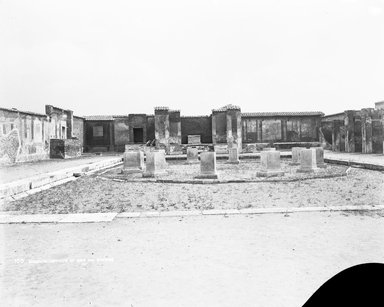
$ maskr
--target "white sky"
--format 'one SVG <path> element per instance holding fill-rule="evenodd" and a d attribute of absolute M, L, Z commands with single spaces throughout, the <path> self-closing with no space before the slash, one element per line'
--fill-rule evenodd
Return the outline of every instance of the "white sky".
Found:
<path fill-rule="evenodd" d="M 151 114 L 155 106 L 168 106 L 173 109 L 180 109 L 182 115 L 209 115 L 212 109 L 229 103 L 240 105 L 243 112 L 274 111 L 305 111 L 320 110 L 327 114 L 373 106 L 376 101 L 384 100 L 384 0 L 301 0 L 255 0 L 245 1 L 193 0 L 189 1 L 149 0 L 116 1 L 78 0 L 0 0 L 0 105 L 43 113 L 45 104 L 71 109 L 78 115 L 143 113 Z"/>

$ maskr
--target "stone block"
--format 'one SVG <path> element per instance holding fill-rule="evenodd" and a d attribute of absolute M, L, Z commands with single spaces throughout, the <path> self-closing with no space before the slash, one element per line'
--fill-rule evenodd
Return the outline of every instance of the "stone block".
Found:
<path fill-rule="evenodd" d="M 301 173 L 312 172 L 318 170 L 316 162 L 316 150 L 312 148 L 306 149 L 303 148 L 300 153 L 300 168 L 296 171 Z"/>
<path fill-rule="evenodd" d="M 293 165 L 300 165 L 300 153 L 303 148 L 301 147 L 292 147 L 292 161 L 288 164 Z"/>
<path fill-rule="evenodd" d="M 324 149 L 321 147 L 311 147 L 311 149 L 314 149 L 316 153 L 316 163 L 318 168 L 326 168 L 326 164 L 324 162 Z"/>
<path fill-rule="evenodd" d="M 201 136 L 199 135 L 188 135 L 188 144 L 201 144 Z"/>
<path fill-rule="evenodd" d="M 266 147 L 262 149 L 264 150 L 262 151 L 276 151 L 276 148 Z"/>
<path fill-rule="evenodd" d="M 226 144 L 222 144 L 220 145 L 214 145 L 214 151 L 218 154 L 228 154 L 228 145 Z"/>
<path fill-rule="evenodd" d="M 284 174 L 285 173 L 281 170 L 280 159 L 280 153 L 279 151 L 275 151 L 271 150 L 273 151 L 262 151 L 260 154 L 261 163 L 261 167 L 260 171 L 257 171 L 256 175 L 259 177 L 266 177 L 283 176 Z"/>
<path fill-rule="evenodd" d="M 167 164 L 165 160 L 165 151 L 163 150 L 157 150 L 153 151 L 147 152 L 146 157 L 146 169 L 144 173 L 143 171 L 143 177 L 157 177 L 155 176 L 166 174 L 166 168 Z"/>
<path fill-rule="evenodd" d="M 198 149 L 194 147 L 188 147 L 187 150 L 187 164 L 190 164 L 199 163 L 198 156 Z"/>
<path fill-rule="evenodd" d="M 123 166 L 122 173 L 128 173 L 126 174 L 133 173 L 138 173 L 143 171 L 144 167 L 144 153 L 141 151 L 126 151 L 128 152 L 124 152 L 123 161 L 124 161 Z"/>
<path fill-rule="evenodd" d="M 233 164 L 239 164 L 240 160 L 239 162 L 239 153 L 237 148 L 233 148 L 229 149 L 229 158 L 227 162 Z"/>
<path fill-rule="evenodd" d="M 216 170 L 216 154 L 215 152 L 211 152 L 205 151 L 207 152 L 202 152 L 200 155 L 200 175 L 199 175 L 194 178 L 201 179 L 218 179 L 218 176 Z"/>
<path fill-rule="evenodd" d="M 57 158 L 61 159 L 65 159 L 77 157 L 81 156 L 82 152 L 82 144 L 80 140 L 76 139 L 50 139 L 50 158 L 53 159 Z"/>

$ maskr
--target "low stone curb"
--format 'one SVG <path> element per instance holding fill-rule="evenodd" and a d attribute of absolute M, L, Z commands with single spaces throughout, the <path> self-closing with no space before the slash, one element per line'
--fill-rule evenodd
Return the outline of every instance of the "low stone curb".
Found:
<path fill-rule="evenodd" d="M 170 217 L 193 216 L 223 215 L 252 214 L 272 214 L 279 213 L 281 214 L 301 212 L 323 212 L 346 211 L 373 211 L 384 210 L 384 205 L 374 206 L 363 205 L 361 206 L 339 206 L 317 207 L 309 207 L 287 208 L 257 208 L 235 209 L 222 209 L 202 210 L 180 211 L 154 211 L 132 212 L 125 212 L 117 214 L 117 218 L 139 218 L 162 217 Z"/>
<path fill-rule="evenodd" d="M 317 207 L 282 208 L 256 208 L 234 209 L 191 210 L 169 211 L 153 211 L 131 212 L 115 213 L 117 212 L 107 213 L 87 213 L 65 214 L 30 214 L 26 215 L 20 214 L 7 214 L 7 212 L 0 212 L 0 224 L 15 224 L 38 223 L 85 223 L 106 222 L 110 222 L 117 218 L 147 218 L 170 217 L 206 216 L 218 216 L 260 214 L 282 214 L 306 212 L 326 212 L 349 211 L 377 211 L 384 210 L 384 205 L 376 206 L 360 205 L 362 206 L 339 206 Z"/>
<path fill-rule="evenodd" d="M 368 163 L 353 161 L 349 160 L 337 159 L 324 158 L 324 160 L 326 163 L 335 164 L 345 165 L 353 167 L 360 167 L 365 169 L 381 171 L 384 171 L 384 165 L 381 165 Z"/>
<path fill-rule="evenodd" d="M 260 157 L 260 152 L 256 152 L 258 153 L 240 153 L 239 155 L 239 159 L 259 159 Z M 179 155 L 181 154 L 177 155 L 166 155 L 166 160 L 187 160 L 187 155 L 185 154 Z M 229 154 L 216 154 L 216 159 L 220 160 L 227 159 L 229 158 Z M 283 151 L 284 152 L 280 152 L 281 156 L 281 158 L 290 158 L 292 157 L 292 153 Z"/>
<path fill-rule="evenodd" d="M 117 182 L 142 183 L 154 183 L 177 184 L 219 184 L 242 183 L 270 183 L 293 182 L 309 180 L 324 179 L 335 178 L 347 176 L 347 170 L 338 174 L 327 174 L 313 177 L 293 178 L 270 179 L 253 180 L 241 179 L 222 180 L 218 179 L 209 179 L 201 180 L 191 179 L 185 180 L 163 179 L 139 179 L 135 180 L 129 179 L 111 178 L 99 176 L 97 177 L 103 180 L 109 180 Z"/>

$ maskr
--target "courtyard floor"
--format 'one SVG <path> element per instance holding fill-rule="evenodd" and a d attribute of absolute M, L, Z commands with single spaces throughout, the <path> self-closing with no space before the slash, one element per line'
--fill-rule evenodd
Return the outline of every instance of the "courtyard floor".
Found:
<path fill-rule="evenodd" d="M 342 270 L 354 265 L 367 262 L 384 262 L 384 248 L 382 241 L 384 234 L 384 221 L 381 214 L 337 213 L 313 213 L 220 216 L 207 216 L 176 218 L 118 219 L 109 223 L 75 224 L 10 224 L 0 225 L 0 299 L 2 306 L 230 306 L 300 306 L 327 280 Z"/>
<path fill-rule="evenodd" d="M 246 180 L 241 183 L 202 184 L 178 183 L 167 183 L 144 181 L 138 174 L 132 175 L 119 175 L 120 167 L 86 176 L 59 186 L 26 197 L 15 201 L 3 204 L 2 211 L 13 213 L 72 213 L 119 212 L 189 210 L 229 209 L 319 206 L 382 205 L 384 197 L 384 176 L 383 172 L 354 168 L 350 168 L 345 176 L 348 167 L 331 165 L 314 175 L 296 174 L 295 168 L 288 165 L 288 160 L 282 161 L 283 167 L 286 171 L 286 176 L 280 178 L 281 182 L 267 182 L 277 178 L 271 178 L 264 182 L 259 180 L 266 180 L 255 177 L 255 173 L 259 166 L 259 160 L 247 161 L 242 161 L 240 165 L 229 165 L 222 161 L 218 161 L 218 174 L 223 178 L 231 179 L 241 178 Z M 189 178 L 193 180 L 193 175 L 199 173 L 199 165 L 187 165 L 180 161 L 169 161 L 169 178 Z M 337 176 L 332 178 L 320 178 L 325 174 Z"/>

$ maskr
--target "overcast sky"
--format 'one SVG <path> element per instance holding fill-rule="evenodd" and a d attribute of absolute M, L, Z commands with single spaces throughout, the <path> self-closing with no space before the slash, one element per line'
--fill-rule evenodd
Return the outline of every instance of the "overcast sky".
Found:
<path fill-rule="evenodd" d="M 79 0 L 0 0 L 0 105 L 43 113 L 45 104 L 71 109 L 78 115 L 145 113 L 152 114 L 154 106 L 168 106 L 173 109 L 180 109 L 182 115 L 209 115 L 212 109 L 231 103 L 240 106 L 244 112 L 273 111 L 305 111 L 320 110 L 327 114 L 373 106 L 376 101 L 384 100 L 384 0 L 301 0 L 256 0 L 244 1 L 194 0 L 188 1 L 150 0 L 119 1 Z"/>

